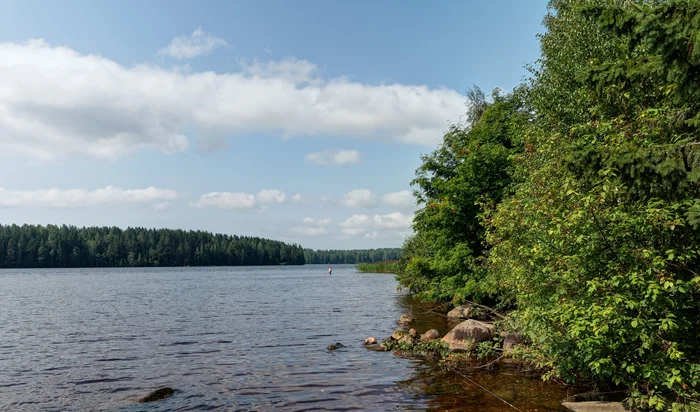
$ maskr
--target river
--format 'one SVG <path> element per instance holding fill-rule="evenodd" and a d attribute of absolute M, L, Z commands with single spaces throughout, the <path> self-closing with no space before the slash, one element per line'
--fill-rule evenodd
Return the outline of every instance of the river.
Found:
<path fill-rule="evenodd" d="M 368 335 L 383 338 L 392 334 L 402 313 L 413 313 L 419 333 L 432 326 L 444 333 L 450 326 L 445 319 L 398 291 L 393 275 L 358 273 L 353 265 L 337 265 L 330 276 L 325 265 L 271 267 L 55 269 L 0 270 L 0 410 L 59 411 L 272 410 L 420 410 L 499 411 L 514 410 L 492 395 L 497 395 L 522 410 L 562 410 L 557 402 L 567 394 L 564 388 L 509 373 L 480 373 L 470 378 L 494 394 L 490 394 L 457 375 L 427 362 L 364 349 L 361 343 Z M 163 385 L 177 389 L 174 396 L 159 402 L 141 405 L 134 400 Z M 329 352 L 326 347 L 339 341 L 347 347 Z"/>

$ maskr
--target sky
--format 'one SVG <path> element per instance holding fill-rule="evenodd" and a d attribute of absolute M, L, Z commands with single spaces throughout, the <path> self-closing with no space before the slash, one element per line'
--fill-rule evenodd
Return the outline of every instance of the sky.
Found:
<path fill-rule="evenodd" d="M 527 77 L 525 66 L 538 59 L 542 17 L 546 14 L 546 0 L 326 1 L 288 1 L 68 0 L 64 1 L 0 0 L 0 224 L 55 224 L 186 229 L 270 238 L 318 249 L 359 249 L 400 246 L 411 233 L 411 223 L 416 207 L 410 184 L 423 156 L 436 149 L 449 125 L 461 122 L 466 110 L 465 91 L 475 84 L 488 94 L 494 87 L 509 91 Z"/>

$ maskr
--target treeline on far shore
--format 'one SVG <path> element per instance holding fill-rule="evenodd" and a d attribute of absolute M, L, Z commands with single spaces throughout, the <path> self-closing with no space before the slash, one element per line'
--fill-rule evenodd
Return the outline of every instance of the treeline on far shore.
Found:
<path fill-rule="evenodd" d="M 80 228 L 73 226 L 0 225 L 0 268 L 43 268 L 166 266 L 237 266 L 260 265 L 303 265 L 305 261 L 303 248 L 299 245 L 255 237 L 223 235 L 206 232 L 163 229 L 129 228 L 123 230 L 117 227 L 88 227 Z"/>
<path fill-rule="evenodd" d="M 209 232 L 162 229 L 103 227 L 81 227 L 62 225 L 0 225 L 0 268 L 57 268 L 80 267 L 133 267 L 156 266 L 248 266 L 271 265 L 302 265 L 306 263 L 340 264 L 397 260 L 401 255 L 401 249 L 335 250 L 319 250 L 304 249 L 299 245 L 255 237 L 215 234 Z"/>
<path fill-rule="evenodd" d="M 402 248 L 380 248 L 376 249 L 344 250 L 318 250 L 304 249 L 306 263 L 313 264 L 349 264 L 366 263 L 393 260 L 398 260 L 402 255 Z"/>

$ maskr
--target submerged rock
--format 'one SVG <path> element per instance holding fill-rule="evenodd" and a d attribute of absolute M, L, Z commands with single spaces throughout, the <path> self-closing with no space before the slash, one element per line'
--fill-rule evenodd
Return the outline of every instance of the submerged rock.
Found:
<path fill-rule="evenodd" d="M 513 351 L 516 345 L 520 344 L 522 341 L 522 334 L 518 333 L 504 333 L 501 335 L 504 339 L 503 344 L 503 353 L 509 353 Z"/>
<path fill-rule="evenodd" d="M 168 387 L 164 387 L 151 392 L 142 398 L 138 399 L 138 402 L 143 403 L 158 401 L 170 397 L 174 393 L 174 389 Z"/>
<path fill-rule="evenodd" d="M 420 336 L 420 340 L 422 341 L 426 341 L 433 340 L 439 338 L 440 334 L 439 333 L 436 329 L 430 329 Z"/>
<path fill-rule="evenodd" d="M 628 410 L 622 402 L 591 401 L 585 402 L 565 402 L 561 404 L 568 409 L 575 412 L 624 412 Z"/>
<path fill-rule="evenodd" d="M 346 346 L 341 343 L 337 342 L 337 343 L 330 345 L 327 348 L 327 350 L 332 351 Z"/>
<path fill-rule="evenodd" d="M 450 350 L 457 351 L 468 351 L 474 349 L 478 343 L 492 339 L 496 327 L 492 324 L 470 319 L 459 324 L 443 337 L 441 340 L 449 345 Z"/>
<path fill-rule="evenodd" d="M 368 338 L 364 340 L 363 345 L 367 345 L 376 344 L 377 342 L 376 338 L 372 337 L 368 337 Z"/>
<path fill-rule="evenodd" d="M 374 351 L 385 351 L 389 350 L 382 344 L 378 343 L 373 343 L 371 344 L 365 345 L 366 349 Z"/>
<path fill-rule="evenodd" d="M 398 324 L 403 325 L 407 325 L 412 323 L 413 321 L 413 320 L 412 316 L 408 315 L 402 315 L 398 321 L 397 322 Z"/>
<path fill-rule="evenodd" d="M 462 305 L 454 308 L 447 314 L 448 318 L 464 319 L 468 319 L 475 315 L 476 310 L 473 305 L 465 304 L 467 305 Z"/>

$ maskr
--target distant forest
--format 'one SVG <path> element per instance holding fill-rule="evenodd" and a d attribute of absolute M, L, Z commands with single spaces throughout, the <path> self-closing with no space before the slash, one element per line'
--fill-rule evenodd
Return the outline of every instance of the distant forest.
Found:
<path fill-rule="evenodd" d="M 69 226 L 0 225 L 0 268 L 100 267 L 165 266 L 213 266 L 278 265 L 282 264 L 303 265 L 305 261 L 303 247 L 255 237 L 232 236 L 199 231 L 190 231 L 163 229 L 129 228 L 124 230 L 116 227 L 91 227 L 81 228 Z"/>
<path fill-rule="evenodd" d="M 347 264 L 364 263 L 391 260 L 398 260 L 402 255 L 402 248 L 382 248 L 378 249 L 350 250 L 318 250 L 304 249 L 306 263 L 315 264 Z"/>

